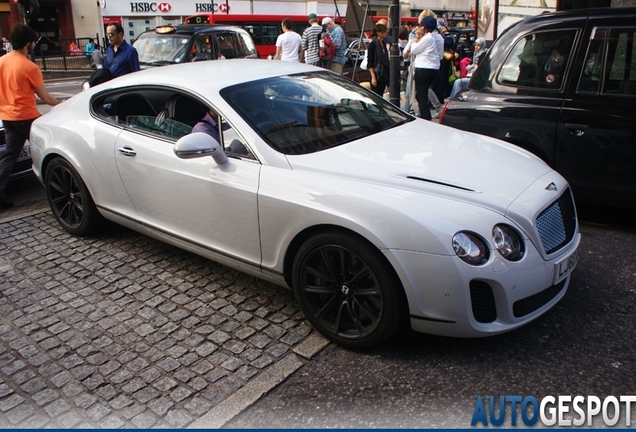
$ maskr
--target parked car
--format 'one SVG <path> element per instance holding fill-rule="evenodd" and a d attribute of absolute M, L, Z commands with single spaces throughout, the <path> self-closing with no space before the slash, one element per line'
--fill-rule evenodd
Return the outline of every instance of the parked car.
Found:
<path fill-rule="evenodd" d="M 14 166 L 11 176 L 12 179 L 15 178 L 30 174 L 32 170 L 31 166 L 32 164 L 30 148 L 30 144 L 28 140 L 24 146 L 19 158 L 17 162 Z M 2 121 L 0 119 L 0 158 L 4 153 L 6 145 L 4 129 Z"/>
<path fill-rule="evenodd" d="M 35 121 L 30 134 L 35 174 L 44 184 L 55 219 L 72 235 L 86 235 L 99 228 L 102 217 L 266 280 L 292 288 L 300 306 L 313 326 L 331 340 L 348 347 L 365 348 L 388 340 L 404 323 L 421 332 L 462 337 L 488 336 L 518 328 L 545 313 L 565 294 L 576 259 L 580 238 L 574 203 L 566 180 L 538 158 L 501 141 L 456 130 L 410 116 L 363 87 L 331 71 L 303 64 L 257 60 L 235 60 L 192 63 L 151 69 L 123 76 L 79 94 Z M 191 133 L 194 124 L 211 110 L 217 116 L 219 141 L 204 133 Z"/>
<path fill-rule="evenodd" d="M 143 33 L 134 41 L 133 46 L 137 49 L 141 67 L 158 66 L 195 61 L 223 59 L 250 58 L 259 58 L 253 41 L 249 33 L 238 27 L 223 25 L 164 25 Z"/>
<path fill-rule="evenodd" d="M 502 139 L 536 154 L 568 179 L 577 200 L 636 207 L 636 56 L 636 8 L 605 8 L 576 10 L 542 15 L 521 21 L 509 28 L 495 41 L 472 78 L 467 89 L 448 102 L 440 118 L 441 124 Z"/>

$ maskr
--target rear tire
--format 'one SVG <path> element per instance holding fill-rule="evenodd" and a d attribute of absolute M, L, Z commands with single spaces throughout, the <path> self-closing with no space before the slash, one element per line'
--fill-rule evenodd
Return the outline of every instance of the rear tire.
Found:
<path fill-rule="evenodd" d="M 304 314 L 313 326 L 328 339 L 344 347 L 356 349 L 365 349 L 380 345 L 394 335 L 404 321 L 407 309 L 402 287 L 393 270 L 377 248 L 349 233 L 331 231 L 316 235 L 308 239 L 300 248 L 294 260 L 293 273 L 293 286 L 296 297 Z"/>
<path fill-rule="evenodd" d="M 62 158 L 56 158 L 47 167 L 45 179 L 45 187 L 49 204 L 55 217 L 61 226 L 69 233 L 79 236 L 85 236 L 95 231 L 101 223 L 102 219 L 84 182 L 72 165 Z"/>

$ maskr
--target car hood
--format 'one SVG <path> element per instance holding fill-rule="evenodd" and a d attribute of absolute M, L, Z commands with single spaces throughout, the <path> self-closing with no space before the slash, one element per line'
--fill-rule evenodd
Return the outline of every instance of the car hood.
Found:
<path fill-rule="evenodd" d="M 443 126 L 419 119 L 401 126 L 340 146 L 312 154 L 297 156 L 287 155 L 291 168 L 324 174 L 448 197 L 487 206 L 503 214 L 513 201 L 540 178 L 552 170 L 548 165 L 530 153 L 499 140 Z"/>

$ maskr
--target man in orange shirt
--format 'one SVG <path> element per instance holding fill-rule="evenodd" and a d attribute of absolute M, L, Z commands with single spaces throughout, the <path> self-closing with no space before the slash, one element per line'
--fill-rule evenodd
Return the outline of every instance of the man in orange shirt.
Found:
<path fill-rule="evenodd" d="M 38 66 L 27 58 L 32 53 L 38 37 L 34 30 L 23 24 L 17 24 L 10 33 L 10 40 L 13 47 L 12 52 L 0 57 L 0 119 L 4 122 L 6 149 L 0 159 L 0 209 L 6 209 L 12 207 L 14 203 L 7 200 L 6 187 L 12 170 L 29 135 L 32 122 L 41 115 L 37 109 L 36 104 L 35 93 L 44 102 L 52 106 L 62 102 L 49 94 L 45 87 L 42 74 Z"/>

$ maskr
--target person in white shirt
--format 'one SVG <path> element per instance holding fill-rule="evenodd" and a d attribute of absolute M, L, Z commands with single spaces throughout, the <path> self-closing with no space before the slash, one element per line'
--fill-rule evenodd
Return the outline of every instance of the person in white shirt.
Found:
<path fill-rule="evenodd" d="M 440 58 L 437 43 L 433 33 L 437 26 L 436 19 L 430 16 L 426 16 L 422 20 L 417 30 L 417 35 L 415 39 L 411 41 L 407 48 L 408 54 L 405 50 L 405 55 L 410 54 L 415 56 L 412 61 L 415 72 L 414 76 L 416 91 L 416 99 L 418 103 L 419 111 L 419 117 L 424 119 L 431 120 L 431 114 L 429 108 L 429 103 L 428 90 L 438 73 L 440 65 Z"/>
<path fill-rule="evenodd" d="M 276 43 L 276 53 L 274 59 L 290 62 L 303 62 L 303 56 L 302 39 L 299 34 L 293 31 L 293 21 L 289 18 L 285 18 L 282 22 L 283 33 L 278 36 Z"/>

